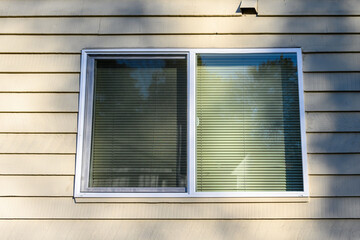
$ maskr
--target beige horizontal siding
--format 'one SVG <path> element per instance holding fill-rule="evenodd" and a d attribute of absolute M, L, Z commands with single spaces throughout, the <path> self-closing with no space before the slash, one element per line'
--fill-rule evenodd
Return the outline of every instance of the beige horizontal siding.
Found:
<path fill-rule="evenodd" d="M 0 201 L 1 218 L 20 219 L 30 219 L 32 218 L 43 219 L 133 219 L 209 219 L 281 219 L 342 218 L 358 218 L 360 205 L 360 198 L 312 198 L 308 203 L 188 203 L 184 204 L 174 203 L 89 203 L 74 203 L 74 199 L 70 197 L 55 198 L 41 197 L 2 197 Z"/>
<path fill-rule="evenodd" d="M 0 196 L 73 196 L 73 176 L 0 176 L 0 185 L 2 186 L 0 190 Z M 312 197 L 319 197 L 360 196 L 360 176 L 309 176 L 310 193 Z"/>
<path fill-rule="evenodd" d="M 308 154 L 308 165 L 309 165 L 308 169 L 310 174 L 343 174 L 341 175 L 348 174 L 360 174 L 360 154 Z"/>
<path fill-rule="evenodd" d="M 263 220 L 255 222 L 253 221 L 240 220 L 228 222 L 223 220 L 213 221 L 168 221 L 164 220 L 150 221 L 118 221 L 114 220 L 106 221 L 76 221 L 72 220 L 66 221 L 34 221 L 24 220 L 22 221 L 0 222 L 0 231 L 8 230 L 3 237 L 11 239 L 24 239 L 24 235 L 28 239 L 59 239 L 59 235 L 63 236 L 63 229 L 67 229 L 66 237 L 69 239 L 84 239 L 88 240 L 95 239 L 157 239 L 192 239 L 198 239 L 205 238 L 211 240 L 230 239 L 251 239 L 255 240 L 266 239 L 276 239 L 280 240 L 295 239 L 327 239 L 331 240 L 344 239 L 350 237 L 355 239 L 358 233 L 359 222 L 355 220 L 305 221 L 298 220 L 292 221 L 287 221 L 277 220 L 273 221 Z M 20 228 L 24 231 L 15 231 Z"/>
<path fill-rule="evenodd" d="M 220 2 L 216 0 L 195 0 L 189 1 L 177 0 L 167 1 L 165 4 L 163 0 L 153 0 L 150 4 L 140 0 L 124 0 L 120 1 L 114 0 L 104 0 L 100 2 L 96 0 L 87 0 L 85 5 L 81 0 L 74 1 L 46 0 L 2 0 L 0 6 L 0 16 L 52 16 L 71 15 L 75 16 L 98 15 L 166 15 L 194 15 L 198 16 L 209 15 L 238 15 L 237 11 L 240 1 L 232 0 L 225 0 Z M 321 0 L 317 1 L 307 0 L 271 0 L 258 0 L 258 9 L 259 15 L 341 15 L 360 15 L 360 8 L 357 0 L 344 0 L 340 2 L 336 0 Z"/>
<path fill-rule="evenodd" d="M 46 154 L 39 155 L 33 154 L 29 155 L 19 154 L 0 154 L 0 174 L 4 174 L 8 175 L 13 174 L 21 175 L 38 174 L 49 175 L 53 174 L 60 175 L 69 175 L 74 174 L 75 159 L 75 155 L 44 155 Z M 358 174 L 360 171 L 360 154 L 308 154 L 309 173 L 318 175 L 337 174 L 343 175 L 350 174 Z M 280 199 L 276 201 L 282 201 Z"/>
<path fill-rule="evenodd" d="M 59 133 L 63 132 L 70 133 L 77 133 L 77 113 L 0 113 L 0 133 L 39 133 Z"/>
<path fill-rule="evenodd" d="M 309 178 L 310 192 L 310 196 L 315 197 L 327 197 L 354 196 L 360 196 L 360 175 L 355 176 L 310 176 Z"/>
<path fill-rule="evenodd" d="M 35 153 L 59 153 L 57 154 L 66 153 L 75 153 L 76 143 L 76 134 L 0 134 L 0 153 Z"/>
<path fill-rule="evenodd" d="M 26 175 L 31 174 L 40 174 L 49 175 L 54 174 L 59 175 L 65 175 L 74 174 L 75 159 L 75 155 L 44 155 L 46 154 L 38 155 L 34 154 L 28 155 L 20 154 L 22 155 L 14 154 L 0 154 L 0 174 L 22 174 Z M 360 171 L 360 154 L 308 154 L 309 174 L 319 174 L 323 175 L 332 174 L 339 174 L 343 175 L 350 174 L 358 174 Z"/>
<path fill-rule="evenodd" d="M 19 73 L 24 72 L 55 72 L 59 73 L 64 72 L 80 72 L 80 54 L 0 54 L 0 72 L 15 72 Z M 317 54 L 304 54 L 304 59 L 303 70 L 306 72 L 323 72 L 346 71 L 359 71 L 360 57 L 360 53 L 321 53 Z"/>
<path fill-rule="evenodd" d="M 304 90 L 307 91 L 360 91 L 360 73 L 346 73 L 304 73 Z"/>
<path fill-rule="evenodd" d="M 72 196 L 73 190 L 73 176 L 0 176 L 0 196 Z"/>
<path fill-rule="evenodd" d="M 306 135 L 307 139 L 307 152 L 310 153 L 360 153 L 360 133 L 309 133 Z"/>
<path fill-rule="evenodd" d="M 79 92 L 79 74 L 0 74 L 0 92 Z"/>
<path fill-rule="evenodd" d="M 44 155 L 46 154 L 39 155 L 33 154 L 29 155 L 19 154 L 0 154 L 0 174 L 4 174 L 9 175 L 13 174 L 20 175 L 38 174 L 49 175 L 53 174 L 60 175 L 69 175 L 74 174 L 75 159 L 75 155 Z M 360 154 L 308 154 L 309 173 L 318 175 L 337 174 L 343 175 L 350 174 L 359 174 L 360 170 Z M 281 199 L 277 200 L 281 202 Z"/>
<path fill-rule="evenodd" d="M 259 0 L 259 17 L 241 16 L 237 11 L 240 1 L 196 0 L 191 1 L 175 0 L 171 1 L 155 0 L 150 4 L 139 0 L 70 1 L 50 0 L 5 0 L 0 3 L 0 113 L 0 220 L 1 238 L 11 239 L 203 239 L 356 239 L 360 234 L 360 220 L 330 220 L 335 219 L 360 219 L 360 203 L 360 130 L 359 126 L 360 78 L 360 6 L 357 0 L 315 0 Z M 252 199 L 141 199 L 137 198 L 117 199 L 118 203 L 79 203 L 73 199 L 80 62 L 80 50 L 86 48 L 271 48 L 300 47 L 304 53 L 303 60 L 308 155 L 310 198 L 286 198 L 266 200 Z"/>
<path fill-rule="evenodd" d="M 0 112 L 78 112 L 78 94 L 72 93 L 0 93 Z"/>
<path fill-rule="evenodd" d="M 58 155 L 60 154 L 53 155 L 43 154 L 39 155 L 35 154 L 28 155 L 24 154 L 0 154 L 0 174 L 11 175 L 11 174 L 22 175 L 37 174 L 50 175 L 54 174 L 59 175 L 69 175 L 74 174 L 75 160 L 75 155 Z M 360 154 L 308 154 L 309 173 L 312 174 L 322 175 L 337 174 L 343 175 L 350 174 L 359 174 L 360 170 Z M 278 199 L 277 201 L 282 201 L 282 199 Z"/>
<path fill-rule="evenodd" d="M 73 175 L 75 166 L 75 155 L 48 155 L 44 154 L 40 155 L 33 154 L 29 155 L 25 154 L 0 154 L 0 174 L 5 175 L 28 175 L 32 174 L 37 175 L 49 175 L 53 174 L 60 175 Z"/>
<path fill-rule="evenodd" d="M 0 16 L 50 16 L 72 15 L 76 16 L 97 15 L 176 15 L 196 15 L 200 16 L 207 15 L 235 15 L 239 4 L 239 0 L 227 0 L 220 2 L 216 0 L 195 0 L 189 1 L 177 0 L 167 1 L 165 4 L 163 0 L 153 0 L 150 4 L 141 0 L 104 0 L 100 2 L 96 0 L 87 0 L 86 3 L 79 0 L 68 1 L 54 0 L 2 0 L 0 6 Z"/>
<path fill-rule="evenodd" d="M 308 111 L 360 111 L 360 105 L 359 103 L 360 99 L 360 92 L 345 92 L 347 93 L 342 92 L 338 93 L 330 92 L 321 92 L 313 93 L 307 92 L 309 93 L 305 93 L 305 110 Z"/>
<path fill-rule="evenodd" d="M 59 72 L 57 73 L 66 72 L 80 72 L 80 54 L 60 54 L 56 55 L 52 54 L 0 54 L 0 72 L 8 73 L 9 72 L 15 73 L 30 72 Z"/>
<path fill-rule="evenodd" d="M 29 155 L 23 154 L 0 154 L 0 174 L 16 174 L 20 175 L 22 174 L 26 175 L 33 174 L 33 175 L 40 174 L 49 175 L 53 174 L 60 175 L 67 175 L 74 174 L 75 159 L 75 155 L 48 155 L 44 154 L 40 155 L 33 154 Z M 360 171 L 360 154 L 308 154 L 309 173 L 319 175 L 338 174 L 342 175 L 351 174 L 358 174 Z M 277 200 L 281 202 L 281 199 Z"/>
<path fill-rule="evenodd" d="M 46 36 L 42 35 L 0 35 L 0 52 L 7 53 L 79 53 L 81 49 L 86 48 L 278 48 L 301 47 L 304 52 L 343 52 L 360 51 L 360 35 L 348 35 L 344 34 L 338 35 L 323 35 L 319 34 L 315 35 L 293 35 L 289 34 L 275 35 L 264 34 L 260 36 L 255 34 L 229 35 L 212 34 L 208 35 L 114 35 L 110 36 L 102 35 L 98 36 L 92 35 L 75 36 L 69 35 L 50 35 Z"/>
<path fill-rule="evenodd" d="M 306 120 L 307 132 L 360 132 L 360 112 L 310 112 L 306 114 Z"/>
<path fill-rule="evenodd" d="M 72 18 L 55 18 L 0 18 L 0 25 L 3 26 L 0 30 L 0 34 L 202 34 L 211 33 L 226 34 L 233 33 L 237 34 L 272 33 L 360 33 L 360 27 L 359 25 L 360 17 L 342 17 L 338 18 L 328 17 L 319 18 L 315 17 L 300 18 L 296 17 L 268 17 L 264 18 L 242 17 L 238 18 L 230 17 L 164 17 L 160 18 L 138 17 L 108 17 L 96 18 L 92 17 Z"/>
<path fill-rule="evenodd" d="M 178 240 L 188 239 L 229 240 L 247 239 L 258 240 L 268 239 L 287 240 L 291 239 L 304 240 L 313 240 L 324 239 L 328 240 L 351 239 L 356 239 L 360 234 L 360 221 L 356 220 L 260 220 L 256 221 L 240 220 L 227 221 L 225 220 L 191 220 L 186 221 L 180 220 L 153 220 L 149 221 L 139 220 L 109 220 L 105 221 L 101 220 L 85 220 L 81 221 L 73 220 L 62 221 L 56 220 L 20 220 L 4 221 L 0 221 L 0 230 L 4 239 L 21 240 L 26 239 L 30 240 L 47 239 L 68 239 L 89 240 L 136 239 L 159 240 L 167 239 Z"/>
<path fill-rule="evenodd" d="M 308 16 L 315 15 L 360 15 L 360 6 L 358 0 L 344 0 L 340 1 L 336 0 L 319 0 L 315 1 L 311 0 L 270 0 L 258 0 L 258 11 L 260 16 L 263 15 L 304 15 Z"/>
<path fill-rule="evenodd" d="M 360 61 L 360 53 L 332 53 L 334 54 L 327 53 L 322 54 L 304 54 L 303 70 L 306 72 L 317 72 L 326 71 L 330 72 L 343 71 L 359 71 Z"/>

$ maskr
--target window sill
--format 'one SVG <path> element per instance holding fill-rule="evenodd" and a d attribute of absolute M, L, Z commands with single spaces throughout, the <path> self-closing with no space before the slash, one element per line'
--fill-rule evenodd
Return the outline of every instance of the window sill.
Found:
<path fill-rule="evenodd" d="M 212 197 L 206 198 L 202 197 L 166 198 L 108 198 L 86 197 L 78 197 L 74 198 L 76 203 L 308 203 L 310 199 L 307 195 L 303 197 L 261 197 L 256 198 L 238 197 Z"/>

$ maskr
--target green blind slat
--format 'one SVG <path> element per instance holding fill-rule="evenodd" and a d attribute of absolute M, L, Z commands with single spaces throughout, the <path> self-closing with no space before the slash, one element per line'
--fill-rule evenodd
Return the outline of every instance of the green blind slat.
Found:
<path fill-rule="evenodd" d="M 187 159 L 186 144 L 187 134 L 187 72 L 186 59 L 102 59 L 96 60 L 93 127 L 90 187 L 115 187 L 133 190 L 135 188 L 163 189 L 170 188 L 186 188 L 187 176 L 187 169 L 186 165 Z"/>
<path fill-rule="evenodd" d="M 302 191 L 302 162 L 297 69 L 296 54 L 197 54 L 196 97 L 196 108 L 199 125 L 196 130 L 196 190 L 200 192 L 272 191 Z M 141 188 L 155 189 L 182 188 L 186 191 L 187 173 L 187 72 L 186 59 L 151 59 L 147 55 L 147 59 L 96 59 L 92 151 L 90 177 L 90 187 L 118 187 L 126 189 Z"/>
<path fill-rule="evenodd" d="M 302 165 L 297 71 L 296 54 L 197 54 L 196 97 L 196 107 L 198 122 L 196 137 L 196 191 L 203 192 L 270 191 L 302 191 Z"/>

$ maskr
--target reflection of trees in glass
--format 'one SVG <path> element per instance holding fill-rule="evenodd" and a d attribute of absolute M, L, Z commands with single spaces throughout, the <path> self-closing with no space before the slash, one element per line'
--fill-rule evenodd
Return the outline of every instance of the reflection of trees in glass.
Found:
<path fill-rule="evenodd" d="M 257 66 L 250 69 L 247 74 L 247 78 L 249 81 L 248 91 L 243 92 L 247 102 L 245 102 L 251 109 L 253 117 L 254 116 L 262 117 L 262 121 L 252 123 L 252 124 L 256 123 L 259 131 L 263 133 L 264 138 L 268 140 L 269 148 L 275 140 L 282 141 L 285 126 L 289 126 L 290 121 L 283 121 L 290 116 L 292 117 L 286 120 L 297 119 L 298 113 L 292 110 L 298 110 L 298 99 L 297 76 L 297 68 L 291 59 L 280 56 L 280 58 L 263 62 Z"/>
<path fill-rule="evenodd" d="M 283 152 L 282 158 L 284 159 L 283 166 L 278 167 L 284 170 L 284 176 L 286 180 L 286 190 L 290 191 L 295 190 L 302 191 L 302 165 L 301 148 L 300 127 L 299 104 L 298 88 L 297 67 L 295 59 L 290 57 L 284 57 L 282 54 L 278 59 L 270 60 L 260 64 L 253 72 L 251 77 L 257 82 L 257 87 L 265 86 L 262 92 L 264 98 L 264 102 L 259 102 L 269 110 L 264 112 L 264 120 L 258 125 L 262 125 L 259 130 L 263 133 L 263 141 L 266 142 L 266 150 L 271 151 L 278 148 L 279 153 Z M 274 100 L 268 103 L 265 102 L 267 98 Z M 264 85 L 271 82 L 271 86 Z"/>
<path fill-rule="evenodd" d="M 239 54 L 209 55 L 204 54 L 198 57 L 197 80 L 197 115 L 200 119 L 200 125 L 198 129 L 197 149 L 198 177 L 198 189 L 205 191 L 268 191 L 293 190 L 292 186 L 302 182 L 301 176 L 293 173 L 297 172 L 301 173 L 301 161 L 299 131 L 299 117 L 296 54 Z"/>
<path fill-rule="evenodd" d="M 102 60 L 98 62 L 96 72 L 95 110 L 93 152 L 91 177 L 93 186 L 134 187 L 186 187 L 186 181 L 186 60 L 123 60 Z M 179 141 L 180 135 L 184 135 L 183 140 Z M 182 130 L 181 125 L 185 125 Z"/>

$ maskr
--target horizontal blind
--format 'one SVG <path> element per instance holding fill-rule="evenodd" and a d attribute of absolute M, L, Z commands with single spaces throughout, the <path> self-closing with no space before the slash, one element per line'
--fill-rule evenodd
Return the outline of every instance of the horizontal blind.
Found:
<path fill-rule="evenodd" d="M 116 191 L 133 192 L 139 191 L 146 192 L 160 191 L 165 192 L 184 192 L 186 187 L 186 174 L 187 102 L 186 58 L 182 56 L 181 59 L 149 56 L 143 57 L 139 56 L 135 57 L 130 56 L 119 59 L 96 59 L 95 79 L 94 108 L 91 166 L 90 175 L 90 187 L 102 187 L 123 188 Z"/>
<path fill-rule="evenodd" d="M 197 54 L 196 95 L 197 120 L 196 145 L 197 152 L 196 169 L 196 191 L 201 192 L 286 191 L 303 191 L 299 104 L 296 54 Z"/>

